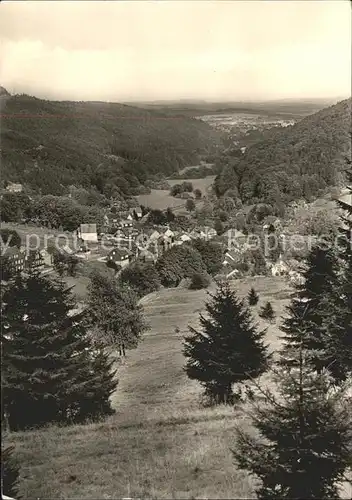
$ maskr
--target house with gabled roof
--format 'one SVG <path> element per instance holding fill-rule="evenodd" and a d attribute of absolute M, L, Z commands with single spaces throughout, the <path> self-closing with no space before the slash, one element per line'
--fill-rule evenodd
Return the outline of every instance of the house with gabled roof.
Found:
<path fill-rule="evenodd" d="M 173 231 L 168 228 L 167 228 L 165 232 L 163 234 L 164 237 L 169 238 L 174 238 L 175 234 L 174 231 Z"/>
<path fill-rule="evenodd" d="M 156 241 L 160 238 L 161 234 L 160 235 L 159 231 L 155 230 L 149 235 L 149 240 L 152 241 Z"/>
<path fill-rule="evenodd" d="M 133 218 L 128 218 L 120 220 L 117 224 L 119 228 L 125 229 L 132 228 L 133 226 Z"/>
<path fill-rule="evenodd" d="M 290 269 L 290 267 L 288 263 L 283 259 L 282 255 L 280 255 L 278 261 L 271 266 L 271 272 L 272 276 L 282 276 L 289 275 Z"/>
<path fill-rule="evenodd" d="M 226 252 L 224 256 L 223 265 L 226 266 L 230 266 L 235 265 L 239 263 L 241 259 L 241 255 L 238 249 L 233 249 L 231 250 Z"/>
<path fill-rule="evenodd" d="M 133 217 L 132 218 L 132 219 L 136 219 L 138 220 L 142 218 L 143 214 L 142 210 L 140 206 L 138 206 L 129 209 L 129 216 Z"/>
<path fill-rule="evenodd" d="M 97 225 L 92 223 L 93 224 L 80 224 L 80 226 L 77 231 L 77 236 L 84 242 L 98 242 Z"/>
<path fill-rule="evenodd" d="M 107 257 L 107 261 L 113 262 L 117 265 L 121 266 L 122 268 L 128 265 L 129 264 L 131 255 L 129 251 L 125 248 L 114 248 L 108 253 Z"/>

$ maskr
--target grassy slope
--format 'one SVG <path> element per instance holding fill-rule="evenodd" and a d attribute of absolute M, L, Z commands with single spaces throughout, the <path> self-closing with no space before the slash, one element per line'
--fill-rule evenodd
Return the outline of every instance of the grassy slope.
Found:
<path fill-rule="evenodd" d="M 52 175 L 57 175 L 57 181 L 66 184 L 87 184 L 89 170 L 94 169 L 101 163 L 110 160 L 106 157 L 118 150 L 140 160 L 147 172 L 169 174 L 185 166 L 197 164 L 199 154 L 206 153 L 219 139 L 219 134 L 202 122 L 189 117 L 171 115 L 157 111 L 150 111 L 115 103 L 93 102 L 67 102 L 47 101 L 24 95 L 1 98 L 2 127 L 1 134 L 5 178 L 12 181 L 27 182 L 30 186 L 33 176 L 47 175 L 50 167 Z M 38 160 L 38 165 L 33 164 Z"/>
<path fill-rule="evenodd" d="M 22 466 L 21 492 L 25 498 L 118 498 L 124 496 L 170 498 L 247 498 L 251 496 L 253 483 L 246 474 L 235 469 L 229 449 L 234 446 L 234 428 L 239 422 L 248 427 L 245 417 L 233 408 L 204 409 L 199 405 L 200 388 L 197 383 L 189 381 L 183 372 L 182 337 L 187 331 L 187 324 L 197 324 L 198 312 L 203 309 L 206 292 L 170 289 L 149 295 L 142 300 L 151 329 L 137 349 L 128 353 L 125 363 L 119 369 L 119 387 L 112 401 L 118 413 L 103 423 L 66 428 L 50 427 L 44 430 L 6 435 L 5 441 L 16 445 L 16 453 Z M 262 297 L 257 309 L 267 300 L 271 300 L 276 311 L 282 314 L 290 289 L 281 278 L 263 278 L 247 278 L 233 283 L 240 295 L 244 296 L 253 285 Z M 272 348 L 278 347 L 278 323 L 269 326 L 267 338 Z M 175 326 L 180 327 L 180 333 L 175 333 Z"/>

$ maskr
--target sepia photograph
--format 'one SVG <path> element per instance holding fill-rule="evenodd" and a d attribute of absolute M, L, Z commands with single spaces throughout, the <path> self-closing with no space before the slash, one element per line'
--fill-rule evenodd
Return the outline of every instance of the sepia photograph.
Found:
<path fill-rule="evenodd" d="M 352 496 L 352 38 L 352 9 L 349 0 L 143 0 L 41 1 L 3 0 L 0 4 L 0 218 L 1 339 L 1 492 L 3 500 L 192 500 L 196 499 L 291 500 L 350 500 Z"/>

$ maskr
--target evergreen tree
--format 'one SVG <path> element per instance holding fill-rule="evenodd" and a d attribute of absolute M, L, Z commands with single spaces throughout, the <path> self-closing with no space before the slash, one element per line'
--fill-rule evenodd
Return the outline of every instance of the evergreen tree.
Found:
<path fill-rule="evenodd" d="M 111 411 L 109 399 L 117 384 L 111 369 L 112 365 L 108 358 L 108 354 L 94 347 L 85 328 L 84 313 L 72 314 L 76 306 L 70 290 L 65 288 L 63 281 L 51 279 L 32 271 L 26 276 L 18 276 L 8 284 L 3 294 L 2 302 L 3 344 L 3 407 L 10 429 L 17 430 L 44 425 L 49 422 L 60 422 L 83 421 L 89 418 L 96 418 Z"/>
<path fill-rule="evenodd" d="M 262 481 L 256 493 L 259 500 L 338 498 L 337 482 L 342 481 L 351 461 L 350 453 L 351 445 L 351 415 L 348 402 L 343 391 L 333 391 L 326 370 L 319 374 L 312 370 L 305 357 L 306 351 L 301 349 L 296 351 L 297 359 L 296 367 L 291 369 L 286 367 L 275 373 L 275 379 L 279 395 L 275 396 L 271 391 L 261 389 L 265 397 L 265 404 L 254 404 L 251 416 L 254 425 L 260 436 L 258 437 L 238 429 L 236 447 L 233 454 L 240 469 L 246 469 Z"/>
<path fill-rule="evenodd" d="M 268 301 L 261 309 L 259 313 L 259 316 L 270 321 L 271 321 L 274 319 L 275 315 L 275 313 L 270 302 Z"/>
<path fill-rule="evenodd" d="M 205 388 L 205 393 L 218 403 L 230 402 L 233 396 L 232 384 L 260 375 L 267 367 L 267 352 L 263 340 L 265 332 L 258 332 L 252 321 L 250 312 L 231 290 L 228 284 L 223 283 L 219 285 L 216 295 L 209 294 L 210 298 L 206 305 L 207 317 L 200 315 L 201 332 L 189 327 L 191 334 L 184 339 L 184 353 L 187 358 L 186 371 L 189 378 L 199 380 Z"/>
<path fill-rule="evenodd" d="M 349 201 L 337 201 L 343 212 L 341 219 L 340 235 L 339 244 L 339 257 L 340 271 L 337 275 L 337 279 L 336 288 L 333 295 L 332 300 L 334 307 L 332 313 L 324 316 L 324 325 L 327 342 L 328 357 L 330 362 L 329 367 L 331 373 L 334 377 L 336 382 L 344 381 L 352 372 L 352 174 L 351 161 L 347 159 L 349 167 L 347 170 L 347 178 L 350 183 L 348 187 L 348 192 L 350 197 Z"/>
<path fill-rule="evenodd" d="M 248 292 L 248 304 L 251 306 L 256 306 L 259 300 L 259 296 L 254 288 L 253 287 L 250 290 L 249 294 Z"/>
<path fill-rule="evenodd" d="M 303 273 L 304 283 L 296 286 L 296 295 L 287 309 L 289 315 L 284 321 L 282 329 L 285 334 L 283 338 L 284 342 L 283 352 L 293 352 L 302 345 L 307 351 L 311 365 L 319 372 L 324 368 L 331 368 L 334 361 L 333 345 L 331 337 L 327 330 L 327 322 L 331 323 L 329 318 L 335 316 L 336 294 L 338 263 L 333 249 L 324 249 L 317 246 L 309 254 L 306 268 Z M 296 363 L 294 355 L 291 363 Z"/>
<path fill-rule="evenodd" d="M 14 446 L 8 446 L 1 450 L 1 490 L 2 494 L 12 498 L 18 498 L 18 489 L 19 471 L 19 467 L 17 463 L 13 458 L 13 454 Z"/>

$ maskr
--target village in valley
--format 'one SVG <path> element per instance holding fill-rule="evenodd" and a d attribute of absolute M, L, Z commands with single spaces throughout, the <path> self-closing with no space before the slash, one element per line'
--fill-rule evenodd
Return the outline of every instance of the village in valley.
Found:
<path fill-rule="evenodd" d="M 43 242 L 43 238 L 33 239 L 36 227 L 30 224 L 22 234 L 22 243 L 20 247 L 2 245 L 2 256 L 13 269 L 20 272 L 31 266 L 46 274 L 52 272 L 54 264 L 53 241 L 58 243 L 57 250 L 65 257 L 75 258 L 83 262 L 97 261 L 105 264 L 117 273 L 133 262 L 154 263 L 168 250 L 175 246 L 186 244 L 196 240 L 211 241 L 217 246 L 219 255 L 223 255 L 221 275 L 230 279 L 234 279 L 248 275 L 261 275 L 283 276 L 292 281 L 299 280 L 299 261 L 295 258 L 284 258 L 282 252 L 276 252 L 275 260 L 262 257 L 264 264 L 259 273 L 254 271 L 253 251 L 258 251 L 258 240 L 238 229 L 227 226 L 220 234 L 210 225 L 198 225 L 196 217 L 190 224 L 188 229 L 170 229 L 170 223 L 154 224 L 149 221 L 151 209 L 138 205 L 126 211 L 118 211 L 113 201 L 112 208 L 104 213 L 102 226 L 98 228 L 96 223 L 82 223 L 72 234 L 62 233 L 61 237 L 56 233 L 50 234 Z M 274 233 L 277 239 L 275 243 L 279 247 L 288 235 L 283 232 L 283 221 L 274 216 L 267 216 L 257 228 L 257 236 L 263 240 Z M 22 184 L 10 183 L 5 191 L 13 193 L 22 192 Z M 184 210 L 181 216 L 189 221 L 192 216 Z M 175 216 L 168 206 L 165 212 L 170 212 L 174 222 Z M 308 208 L 308 204 L 303 204 L 304 208 Z M 32 238 L 26 239 L 32 232 Z"/>

